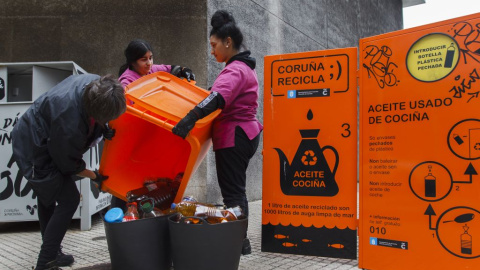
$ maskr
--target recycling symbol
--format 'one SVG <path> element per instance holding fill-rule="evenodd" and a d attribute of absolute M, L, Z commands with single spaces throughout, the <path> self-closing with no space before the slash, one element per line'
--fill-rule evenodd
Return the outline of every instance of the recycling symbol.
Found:
<path fill-rule="evenodd" d="M 475 150 L 480 150 L 480 143 L 476 143 L 474 147 Z"/>
<path fill-rule="evenodd" d="M 316 164 L 317 160 L 317 158 L 312 150 L 307 150 L 302 157 L 301 160 L 304 165 L 308 165 L 312 166 Z"/>

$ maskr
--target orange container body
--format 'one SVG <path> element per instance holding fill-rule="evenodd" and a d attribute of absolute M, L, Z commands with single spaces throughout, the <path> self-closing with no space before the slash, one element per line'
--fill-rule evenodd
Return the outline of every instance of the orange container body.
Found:
<path fill-rule="evenodd" d="M 126 113 L 110 123 L 110 127 L 116 130 L 116 134 L 112 141 L 105 141 L 100 166 L 100 172 L 110 177 L 102 184 L 102 189 L 124 200 L 128 191 L 142 187 L 145 179 L 165 177 L 172 179 L 179 173 L 184 173 L 179 189 L 175 198 L 176 203 L 182 197 L 189 179 L 201 163 L 211 145 L 211 127 L 213 120 L 220 112 L 219 110 L 198 121 L 185 140 L 172 133 L 172 128 L 196 105 L 209 95 L 209 92 L 170 74 L 162 72 L 157 72 L 146 76 L 126 86 L 127 109 Z"/>

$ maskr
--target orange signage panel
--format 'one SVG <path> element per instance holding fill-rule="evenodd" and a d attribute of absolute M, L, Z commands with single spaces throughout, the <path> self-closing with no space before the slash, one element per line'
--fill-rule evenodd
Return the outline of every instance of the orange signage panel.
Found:
<path fill-rule="evenodd" d="M 360 114 L 360 187 L 359 268 L 378 270 L 401 269 L 480 269 L 480 179 L 477 172 L 480 166 L 480 13 L 438 23 L 364 39 L 360 40 L 360 91 L 361 95 Z"/>
<path fill-rule="evenodd" d="M 356 82 L 357 48 L 343 49 L 265 56 L 264 131 L 264 143 L 262 235 L 262 251 L 344 258 L 356 258 L 357 242 L 356 232 L 357 206 L 357 175 L 356 171 L 357 159 L 357 89 Z"/>

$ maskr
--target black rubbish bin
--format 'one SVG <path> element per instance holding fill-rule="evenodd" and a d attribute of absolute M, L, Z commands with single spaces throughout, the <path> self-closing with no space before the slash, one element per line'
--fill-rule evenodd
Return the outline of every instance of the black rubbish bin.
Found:
<path fill-rule="evenodd" d="M 111 268 L 115 270 L 170 270 L 172 265 L 170 245 L 170 241 L 168 221 L 169 216 L 161 216 L 159 217 L 151 218 L 119 223 L 109 223 L 104 221 L 106 236 L 111 262 Z"/>
<path fill-rule="evenodd" d="M 172 255 L 173 264 L 175 270 L 234 270 L 238 269 L 241 253 L 243 241 L 246 235 L 248 219 L 245 219 L 217 224 L 208 224 L 203 218 L 199 224 L 187 224 L 183 222 L 184 218 L 179 222 L 174 221 L 179 218 L 174 215 L 169 218 L 169 225 Z"/>

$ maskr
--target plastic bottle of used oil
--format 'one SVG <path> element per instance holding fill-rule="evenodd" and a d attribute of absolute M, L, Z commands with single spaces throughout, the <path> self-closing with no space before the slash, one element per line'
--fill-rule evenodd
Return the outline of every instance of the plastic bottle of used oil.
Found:
<path fill-rule="evenodd" d="M 183 201 L 177 204 L 172 204 L 172 210 L 181 214 L 185 217 L 200 217 L 204 218 L 207 222 L 211 224 L 215 224 L 227 222 L 236 220 L 240 218 L 244 218 L 243 210 L 238 206 L 233 208 L 225 209 L 221 209 L 211 205 L 194 202 Z"/>

